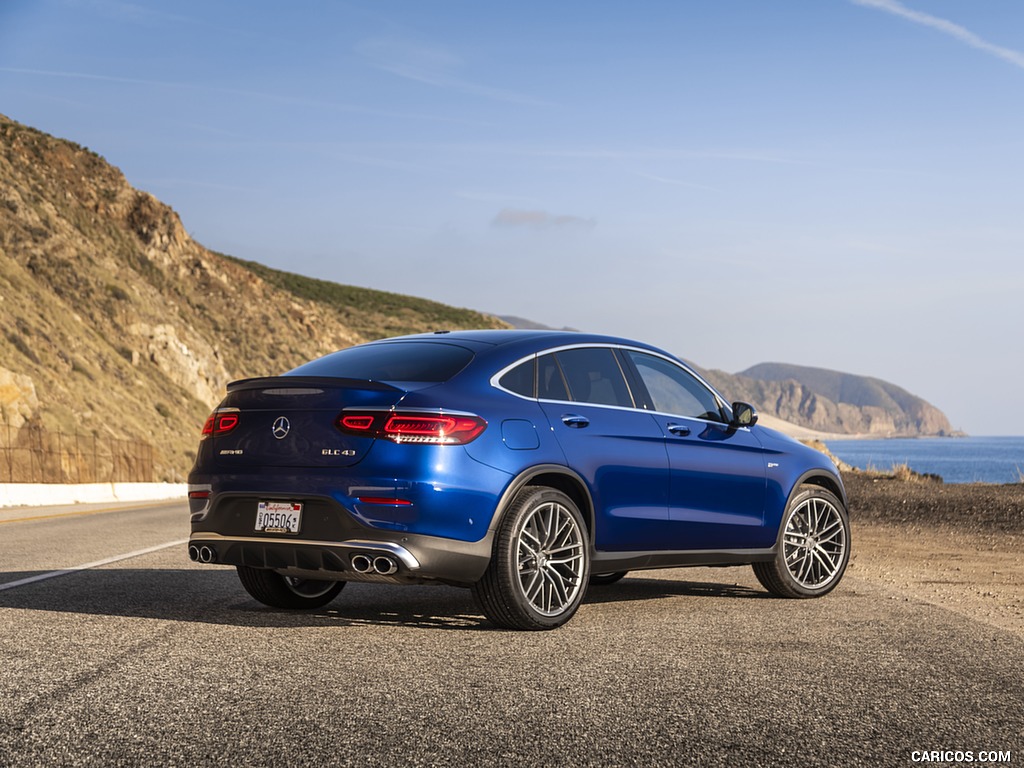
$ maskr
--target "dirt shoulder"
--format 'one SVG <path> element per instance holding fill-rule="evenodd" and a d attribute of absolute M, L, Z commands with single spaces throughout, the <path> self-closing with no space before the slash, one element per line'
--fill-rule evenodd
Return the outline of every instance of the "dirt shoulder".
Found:
<path fill-rule="evenodd" d="M 1024 485 L 950 485 L 928 480 L 903 481 L 857 473 L 844 475 L 849 497 L 853 546 L 848 575 L 882 589 L 890 599 L 922 600 L 974 619 L 1024 636 Z"/>
<path fill-rule="evenodd" d="M 859 472 L 845 472 L 843 477 L 849 499 L 852 521 L 860 521 L 947 529 L 951 531 L 984 534 L 1005 534 L 1017 537 L 1024 536 L 1024 484 L 949 484 L 927 479 L 902 480 Z"/>

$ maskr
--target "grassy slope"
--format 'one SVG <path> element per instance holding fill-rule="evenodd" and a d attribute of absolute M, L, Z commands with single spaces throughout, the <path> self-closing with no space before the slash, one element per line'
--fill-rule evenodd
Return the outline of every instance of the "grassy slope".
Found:
<path fill-rule="evenodd" d="M 335 309 L 350 330 L 368 339 L 383 338 L 396 335 L 445 329 L 502 328 L 508 325 L 493 316 L 472 310 L 452 307 L 435 301 L 383 291 L 341 284 L 275 269 L 259 263 L 221 254 L 224 257 L 246 268 L 268 283 L 293 295 Z"/>

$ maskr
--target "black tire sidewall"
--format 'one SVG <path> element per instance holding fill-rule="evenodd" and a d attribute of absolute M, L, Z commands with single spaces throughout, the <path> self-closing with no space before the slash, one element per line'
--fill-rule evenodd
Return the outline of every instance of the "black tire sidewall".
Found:
<path fill-rule="evenodd" d="M 292 610 L 308 610 L 320 608 L 329 603 L 339 594 L 346 582 L 338 581 L 323 594 L 313 597 L 298 594 L 289 585 L 283 576 L 269 569 L 258 569 L 245 566 L 237 566 L 238 576 L 244 588 L 256 600 L 271 607 Z"/>

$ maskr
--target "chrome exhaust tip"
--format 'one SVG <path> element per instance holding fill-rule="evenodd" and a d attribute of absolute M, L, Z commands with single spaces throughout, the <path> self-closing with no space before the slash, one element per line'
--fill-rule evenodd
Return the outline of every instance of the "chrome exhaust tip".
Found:
<path fill-rule="evenodd" d="M 189 545 L 188 550 L 188 555 L 191 561 L 196 562 L 200 561 L 200 552 L 199 548 L 195 545 Z"/>
<path fill-rule="evenodd" d="M 398 566 L 395 560 L 389 557 L 383 556 L 378 556 L 373 561 L 373 568 L 375 572 L 381 575 L 392 575 L 398 571 Z"/>
<path fill-rule="evenodd" d="M 351 558 L 352 567 L 355 571 L 362 574 L 369 573 L 373 568 L 373 562 L 368 556 L 361 554 L 357 554 Z"/>
<path fill-rule="evenodd" d="M 216 552 L 210 547 L 205 545 L 199 548 L 199 560 L 204 563 L 208 564 L 214 562 L 216 558 Z"/>

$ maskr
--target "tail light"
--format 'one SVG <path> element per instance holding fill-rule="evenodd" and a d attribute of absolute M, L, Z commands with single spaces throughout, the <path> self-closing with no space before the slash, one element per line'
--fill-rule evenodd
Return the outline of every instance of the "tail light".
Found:
<path fill-rule="evenodd" d="M 203 437 L 215 436 L 219 437 L 228 433 L 235 429 L 238 425 L 240 421 L 239 414 L 235 411 L 214 411 L 207 419 L 203 427 L 202 432 Z"/>
<path fill-rule="evenodd" d="M 481 434 L 487 426 L 487 422 L 477 416 L 469 414 L 437 413 L 345 411 L 339 416 L 335 424 L 339 430 L 348 434 L 392 440 L 397 443 L 460 445 L 469 443 Z"/>

